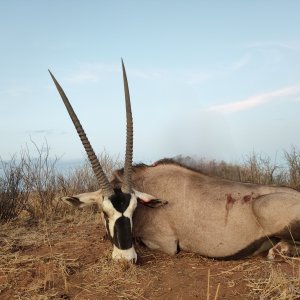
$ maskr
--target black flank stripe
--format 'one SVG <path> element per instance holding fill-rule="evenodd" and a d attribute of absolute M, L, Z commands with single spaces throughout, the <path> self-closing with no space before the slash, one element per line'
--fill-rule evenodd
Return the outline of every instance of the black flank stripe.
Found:
<path fill-rule="evenodd" d="M 227 256 L 223 257 L 213 257 L 217 260 L 233 260 L 242 259 L 247 257 L 254 253 L 260 248 L 265 241 L 270 240 L 274 245 L 280 241 L 280 239 L 275 237 L 271 237 L 267 238 L 268 237 L 263 237 L 253 242 L 243 249 L 232 255 Z"/>

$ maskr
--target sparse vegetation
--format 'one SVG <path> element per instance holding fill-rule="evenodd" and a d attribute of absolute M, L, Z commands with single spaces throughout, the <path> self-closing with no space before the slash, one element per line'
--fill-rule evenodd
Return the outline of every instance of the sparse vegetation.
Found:
<path fill-rule="evenodd" d="M 1 165 L 2 173 L 0 177 L 0 222 L 6 222 L 15 218 L 22 212 L 26 212 L 30 216 L 30 220 L 37 222 L 42 221 L 48 221 L 65 215 L 67 210 L 69 214 L 72 211 L 66 205 L 62 205 L 59 200 L 62 196 L 75 194 L 98 189 L 98 184 L 87 160 L 79 167 L 70 169 L 63 173 L 58 171 L 56 167 L 57 159 L 50 159 L 50 150 L 47 143 L 40 148 L 35 145 L 36 152 L 33 158 L 30 154 L 28 149 L 22 151 L 18 158 L 15 154 L 9 162 L 2 161 Z M 121 161 L 117 158 L 113 159 L 104 151 L 99 155 L 99 159 L 104 170 L 109 176 L 114 169 L 121 167 Z"/>
<path fill-rule="evenodd" d="M 17 217 L 25 207 L 28 201 L 29 197 L 29 188 L 26 182 L 22 173 L 24 165 L 23 159 L 18 163 L 14 157 L 7 163 L 2 162 L 2 171 L 3 175 L 0 178 L 0 223 L 6 222 L 13 219 Z"/>
<path fill-rule="evenodd" d="M 243 261 L 229 262 L 216 261 L 193 254 L 182 253 L 175 258 L 142 248 L 138 249 L 141 259 L 139 266 L 116 264 L 111 261 L 109 241 L 101 240 L 104 230 L 99 215 L 92 210 L 88 210 L 84 213 L 70 208 L 59 201 L 60 197 L 98 189 L 98 184 L 87 161 L 80 167 L 71 169 L 67 172 L 57 171 L 57 159 L 51 160 L 48 144 L 37 148 L 34 156 L 27 149 L 18 156 L 13 156 L 9 162 L 2 161 L 0 169 L 0 295 L 0 299 L 114 299 L 118 298 L 129 299 L 164 299 L 168 298 L 231 299 L 300 299 L 300 259 L 282 257 L 279 262 L 271 263 L 260 257 Z M 300 151 L 294 147 L 284 153 L 284 162 L 280 165 L 267 157 L 252 152 L 241 164 L 200 160 L 180 156 L 175 159 L 207 174 L 233 180 L 263 184 L 287 185 L 300 191 Z M 99 157 L 105 172 L 109 175 L 114 169 L 122 167 L 122 163 L 118 158 L 113 159 L 104 151 Z"/>

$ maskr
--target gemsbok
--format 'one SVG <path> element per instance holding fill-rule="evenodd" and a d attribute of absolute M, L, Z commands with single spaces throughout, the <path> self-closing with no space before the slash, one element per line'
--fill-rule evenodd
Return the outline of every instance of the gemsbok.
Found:
<path fill-rule="evenodd" d="M 149 166 L 142 164 L 132 166 L 133 126 L 128 84 L 125 68 L 122 60 L 122 66 L 125 96 L 127 120 L 127 130 L 126 151 L 124 169 L 114 171 L 110 182 L 107 178 L 72 107 L 60 85 L 49 71 L 67 109 L 85 149 L 101 188 L 97 191 L 61 198 L 68 204 L 79 208 L 97 203 L 103 213 L 108 235 L 113 245 L 112 258 L 136 262 L 137 256 L 133 242 L 134 237 L 140 239 L 149 249 L 156 249 L 172 255 L 181 250 L 198 253 L 205 256 L 220 259 L 239 259 L 268 250 L 268 258 L 273 259 L 278 251 L 288 255 L 295 255 L 297 251 L 296 245 L 300 238 L 300 193 L 290 188 L 244 183 L 208 176 L 178 163 L 170 159 L 163 159 Z"/>

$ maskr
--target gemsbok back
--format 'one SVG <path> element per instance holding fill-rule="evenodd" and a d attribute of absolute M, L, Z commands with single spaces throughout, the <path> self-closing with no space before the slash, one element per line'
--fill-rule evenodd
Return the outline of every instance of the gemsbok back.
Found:
<path fill-rule="evenodd" d="M 163 159 L 149 166 L 141 164 L 132 167 L 133 125 L 128 84 L 125 68 L 122 60 L 122 65 L 127 118 L 127 132 L 126 151 L 124 169 L 114 171 L 110 182 L 106 177 L 82 127 L 63 90 L 54 77 L 49 71 L 79 135 L 100 185 L 100 190 L 61 198 L 67 204 L 77 207 L 83 207 L 96 203 L 103 213 L 108 234 L 113 245 L 112 259 L 125 259 L 136 263 L 137 256 L 133 242 L 134 236 L 142 241 L 148 248 L 159 250 L 172 255 L 181 250 L 193 252 L 209 257 L 221 259 L 239 259 L 268 250 L 268 258 L 273 260 L 277 252 L 289 255 L 297 255 L 296 243 L 300 240 L 300 193 L 290 188 L 242 183 L 209 176 L 182 165 L 170 159 Z"/>

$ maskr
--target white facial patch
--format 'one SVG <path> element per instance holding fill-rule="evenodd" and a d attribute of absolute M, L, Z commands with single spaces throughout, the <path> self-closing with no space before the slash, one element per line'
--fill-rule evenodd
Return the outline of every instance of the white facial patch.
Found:
<path fill-rule="evenodd" d="M 109 222 L 108 223 L 109 233 L 112 238 L 114 235 L 114 227 L 116 220 L 122 216 L 122 213 L 118 212 L 114 207 L 110 200 L 105 197 L 104 202 L 103 200 L 102 207 L 103 211 L 108 217 Z"/>

